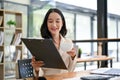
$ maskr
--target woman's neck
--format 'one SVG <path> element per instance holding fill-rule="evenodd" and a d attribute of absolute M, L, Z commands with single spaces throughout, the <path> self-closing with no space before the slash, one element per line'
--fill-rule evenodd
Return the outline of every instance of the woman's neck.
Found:
<path fill-rule="evenodd" d="M 53 41 L 56 47 L 59 48 L 60 44 L 60 39 L 61 39 L 60 35 L 56 35 L 58 36 L 53 36 Z"/>
<path fill-rule="evenodd" d="M 59 42 L 60 38 L 60 35 L 56 35 L 54 36 L 53 37 L 53 41 L 55 42 Z"/>

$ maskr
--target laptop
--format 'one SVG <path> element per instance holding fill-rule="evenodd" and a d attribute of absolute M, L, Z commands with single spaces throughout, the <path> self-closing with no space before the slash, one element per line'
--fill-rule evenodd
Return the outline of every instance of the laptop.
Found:
<path fill-rule="evenodd" d="M 116 68 L 101 68 L 94 70 L 89 73 L 96 74 L 109 75 L 116 76 L 120 76 L 120 69 Z"/>
<path fill-rule="evenodd" d="M 44 63 L 45 65 L 41 67 L 50 68 L 63 69 L 67 69 L 67 68 L 62 58 L 61 57 L 61 56 L 55 46 L 52 40 L 50 39 L 40 39 L 26 38 L 21 38 L 21 39 L 26 46 L 27 48 L 34 57 L 35 55 L 35 59 L 37 60 L 44 61 Z"/>

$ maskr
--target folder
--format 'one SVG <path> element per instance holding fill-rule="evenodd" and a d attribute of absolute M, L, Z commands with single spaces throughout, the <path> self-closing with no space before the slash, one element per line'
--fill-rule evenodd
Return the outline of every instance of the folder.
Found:
<path fill-rule="evenodd" d="M 68 69 L 67 68 L 62 58 L 54 44 L 52 40 L 50 39 L 40 39 L 26 38 L 21 38 L 21 39 L 28 49 L 33 56 L 35 56 L 35 59 L 38 60 L 43 61 L 45 65 L 42 67 L 49 68 L 64 69 Z"/>

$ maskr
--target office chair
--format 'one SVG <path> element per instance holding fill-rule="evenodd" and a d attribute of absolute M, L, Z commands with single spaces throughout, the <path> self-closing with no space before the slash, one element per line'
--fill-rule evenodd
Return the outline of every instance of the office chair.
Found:
<path fill-rule="evenodd" d="M 34 80 L 33 68 L 31 64 L 31 59 L 26 59 L 22 60 L 18 60 L 17 69 L 18 67 L 17 72 L 17 78 L 21 79 L 30 80 Z M 38 79 L 36 80 L 46 80 L 46 78 L 44 77 L 38 77 Z"/>
<path fill-rule="evenodd" d="M 23 60 L 18 60 L 17 69 L 18 67 L 17 72 L 17 78 L 22 79 L 33 78 L 34 76 L 33 72 L 33 68 L 31 64 L 31 59 L 25 59 Z"/>

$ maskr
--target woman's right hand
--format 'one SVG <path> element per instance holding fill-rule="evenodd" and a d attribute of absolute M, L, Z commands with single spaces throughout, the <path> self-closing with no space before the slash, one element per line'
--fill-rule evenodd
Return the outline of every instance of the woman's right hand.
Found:
<path fill-rule="evenodd" d="M 36 70 L 34 71 L 39 71 L 39 68 L 43 66 L 44 64 L 44 62 L 42 61 L 37 61 L 36 62 L 35 57 L 32 57 L 31 63 L 33 68 Z"/>

